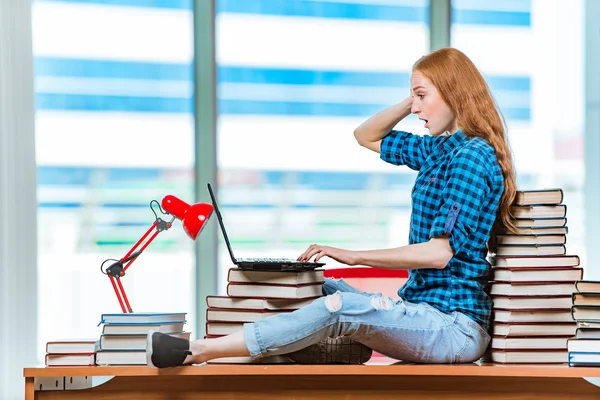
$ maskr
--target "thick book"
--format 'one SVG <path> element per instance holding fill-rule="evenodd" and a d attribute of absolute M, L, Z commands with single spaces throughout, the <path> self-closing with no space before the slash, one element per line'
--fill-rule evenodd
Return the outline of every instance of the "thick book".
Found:
<path fill-rule="evenodd" d="M 575 320 L 592 321 L 600 321 L 600 307 L 596 306 L 572 306 L 572 315 Z"/>
<path fill-rule="evenodd" d="M 212 308 L 229 309 L 267 310 L 295 310 L 312 303 L 317 297 L 302 299 L 281 299 L 259 298 L 237 298 L 225 296 L 207 296 L 206 299 L 207 306 Z M 322 293 L 318 296 L 321 297 Z"/>
<path fill-rule="evenodd" d="M 529 190 L 525 190 L 517 191 L 514 202 L 512 202 L 516 205 L 554 205 L 562 203 L 564 195 L 562 189 L 558 188 L 546 188 L 548 189 Z"/>
<path fill-rule="evenodd" d="M 572 294 L 575 288 L 575 283 L 549 283 L 545 282 L 537 283 L 528 283 L 512 282 L 508 283 L 500 282 L 493 282 L 490 286 L 489 293 L 492 295 L 505 295 L 509 296 L 514 295 L 568 295 Z"/>
<path fill-rule="evenodd" d="M 512 219 L 512 223 L 519 228 L 548 228 L 565 227 L 567 223 L 567 218 L 521 218 L 517 219 Z"/>
<path fill-rule="evenodd" d="M 571 282 L 573 283 L 583 277 L 583 268 L 567 268 L 563 269 L 559 268 L 511 268 L 495 267 L 492 269 L 493 273 L 493 281 L 510 282 Z"/>
<path fill-rule="evenodd" d="M 161 333 L 182 332 L 186 321 L 175 321 L 177 322 L 163 323 L 138 323 L 134 324 L 124 323 L 123 324 L 119 323 L 104 324 L 102 330 L 102 334 L 115 335 L 146 335 L 149 331 L 154 330 Z"/>
<path fill-rule="evenodd" d="M 45 354 L 45 364 L 48 366 L 86 366 L 95 364 L 95 353 L 94 352 L 87 354 Z"/>
<path fill-rule="evenodd" d="M 106 350 L 145 350 L 146 348 L 147 335 L 101 335 L 99 342 L 98 349 L 99 351 Z M 189 340 L 190 336 L 190 332 L 176 332 L 168 334 L 171 336 Z"/>
<path fill-rule="evenodd" d="M 497 256 L 488 258 L 490 262 L 493 266 L 502 267 L 575 267 L 580 265 L 580 258 L 576 255 L 537 256 Z"/>
<path fill-rule="evenodd" d="M 568 342 L 568 352 L 581 352 L 596 353 L 600 353 L 600 341 L 595 339 L 570 339 Z"/>
<path fill-rule="evenodd" d="M 134 350 L 107 350 L 103 351 L 98 351 L 96 354 L 96 365 L 147 365 L 146 356 L 146 351 Z"/>
<path fill-rule="evenodd" d="M 591 293 L 595 292 L 600 293 L 600 281 L 584 280 L 580 280 L 575 283 L 576 288 L 575 292 L 582 292 Z"/>
<path fill-rule="evenodd" d="M 519 206 L 510 206 L 510 212 L 513 218 L 518 219 L 554 218 L 553 219 L 566 217 L 567 208 L 565 204 L 560 204 L 556 205 L 541 205 Z"/>
<path fill-rule="evenodd" d="M 242 356 L 238 357 L 226 357 L 213 359 L 207 362 L 207 364 L 291 364 L 296 363 L 291 359 L 283 355 L 278 355 L 276 356 L 269 356 L 253 361 L 251 357 L 246 357 Z"/>
<path fill-rule="evenodd" d="M 542 349 L 546 350 L 551 349 L 567 349 L 567 342 L 570 336 L 558 337 L 513 337 L 493 336 L 491 342 L 491 348 L 496 350 L 519 349 Z"/>
<path fill-rule="evenodd" d="M 578 306 L 600 306 L 600 293 L 596 292 L 591 293 L 581 292 L 573 293 L 572 296 L 573 301 L 573 305 Z"/>
<path fill-rule="evenodd" d="M 499 309 L 493 309 L 493 319 L 495 322 L 518 323 L 558 323 L 573 322 L 573 320 L 570 309 L 554 310 L 521 310 Z"/>
<path fill-rule="evenodd" d="M 101 323 L 138 323 L 159 322 L 163 323 L 170 322 L 181 321 L 186 319 L 186 312 L 166 313 L 154 312 L 152 313 L 134 313 L 102 314 L 101 317 Z"/>
<path fill-rule="evenodd" d="M 267 317 L 289 312 L 292 311 L 284 311 L 280 310 L 276 311 L 254 310 L 242 310 L 220 309 L 208 308 L 206 314 L 206 321 L 211 322 L 254 322 Z"/>
<path fill-rule="evenodd" d="M 595 328 L 600 329 L 600 320 L 596 321 L 590 320 L 578 320 L 576 321 L 578 329 L 579 328 Z M 568 311 L 571 313 L 571 310 Z"/>
<path fill-rule="evenodd" d="M 80 353 L 89 354 L 95 352 L 97 339 L 59 339 L 55 340 L 49 341 L 46 344 L 46 353 L 59 354 L 71 354 Z"/>
<path fill-rule="evenodd" d="M 511 232 L 506 226 L 503 230 L 504 234 L 509 235 L 515 234 L 520 235 L 534 235 L 538 236 L 553 235 L 564 235 L 568 234 L 568 227 L 564 226 L 558 227 L 517 227 L 515 233 Z"/>
<path fill-rule="evenodd" d="M 577 339 L 589 339 L 600 340 L 600 329 L 598 328 L 583 328 L 579 327 L 581 328 L 577 328 L 575 335 L 576 340 Z"/>
<path fill-rule="evenodd" d="M 585 367 L 596 367 L 600 366 L 600 353 L 584 352 L 569 352 L 568 354 L 569 362 L 569 366 L 572 367 L 582 366 Z"/>
<path fill-rule="evenodd" d="M 283 284 L 290 285 L 298 285 L 314 283 L 324 283 L 324 269 L 317 269 L 310 271 L 265 271 L 243 270 L 235 268 L 231 268 L 228 272 L 228 282 L 247 283 Z"/>
<path fill-rule="evenodd" d="M 493 306 L 495 308 L 517 310 L 527 310 L 542 309 L 549 310 L 570 309 L 572 306 L 571 296 L 492 296 Z"/>
<path fill-rule="evenodd" d="M 568 362 L 568 352 L 564 350 L 492 350 L 491 355 L 492 361 L 498 363 L 524 363 L 543 364 L 548 363 L 555 364 Z"/>
<path fill-rule="evenodd" d="M 497 256 L 541 256 L 562 255 L 566 254 L 566 245 L 497 245 L 496 252 Z"/>
<path fill-rule="evenodd" d="M 497 235 L 497 244 L 502 245 L 552 245 L 559 246 L 566 243 L 566 235 L 545 235 L 523 234 L 519 235 L 511 234 L 507 234 L 503 235 Z"/>
<path fill-rule="evenodd" d="M 209 336 L 222 336 L 231 334 L 243 329 L 243 323 L 223 322 L 206 322 L 206 334 Z"/>
<path fill-rule="evenodd" d="M 545 336 L 573 336 L 576 332 L 576 325 L 574 321 L 567 323 L 502 323 L 494 320 L 492 328 L 492 334 L 495 336 L 518 337 Z"/>
<path fill-rule="evenodd" d="M 292 285 L 257 284 L 229 283 L 227 286 L 227 295 L 231 297 L 258 298 L 278 298 L 299 299 L 315 297 L 322 295 L 322 284 Z"/>

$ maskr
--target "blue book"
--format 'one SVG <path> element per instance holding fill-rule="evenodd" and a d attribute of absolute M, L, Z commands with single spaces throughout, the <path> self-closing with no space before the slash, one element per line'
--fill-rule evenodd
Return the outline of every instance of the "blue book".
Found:
<path fill-rule="evenodd" d="M 186 320 L 186 312 L 180 312 L 178 313 L 125 313 L 103 314 L 101 316 L 101 323 L 108 324 L 114 323 L 129 324 L 157 322 L 164 323 Z"/>

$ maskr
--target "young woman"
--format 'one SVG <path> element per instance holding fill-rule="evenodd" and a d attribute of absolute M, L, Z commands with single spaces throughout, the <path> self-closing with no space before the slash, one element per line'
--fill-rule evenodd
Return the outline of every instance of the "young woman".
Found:
<path fill-rule="evenodd" d="M 443 48 L 423 57 L 415 63 L 410 80 L 411 94 L 404 101 L 372 116 L 355 130 L 354 134 L 359 144 L 379 154 L 384 161 L 419 171 L 413 188 L 409 245 L 390 249 L 354 251 L 314 244 L 299 256 L 299 260 L 317 260 L 326 256 L 345 264 L 409 270 L 409 279 L 399 291 L 400 301 L 358 291 L 342 281 L 327 280 L 322 288 L 325 296 L 296 311 L 245 324 L 242 331 L 220 338 L 188 341 L 157 333 L 148 334 L 148 365 L 165 367 L 202 362 L 221 357 L 248 356 L 258 359 L 266 356 L 286 354 L 299 362 L 325 362 L 330 361 L 360 363 L 366 361 L 364 349 L 368 348 L 390 357 L 411 362 L 442 363 L 474 362 L 483 354 L 490 340 L 488 333 L 492 303 L 485 291 L 490 266 L 486 261 L 490 237 L 503 225 L 513 229 L 508 210 L 516 194 L 515 178 L 503 120 L 484 79 L 472 62 L 461 52 L 452 48 Z M 411 113 L 416 114 L 431 134 L 422 136 L 391 129 Z M 328 340 L 339 346 L 322 345 Z"/>

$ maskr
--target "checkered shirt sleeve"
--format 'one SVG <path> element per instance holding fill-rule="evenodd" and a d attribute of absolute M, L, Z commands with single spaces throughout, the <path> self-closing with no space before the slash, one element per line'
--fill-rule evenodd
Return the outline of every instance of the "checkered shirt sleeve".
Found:
<path fill-rule="evenodd" d="M 489 180 L 492 175 L 487 169 L 487 163 L 483 162 L 481 153 L 475 148 L 462 148 L 451 160 L 447 171 L 448 181 L 441 194 L 442 203 L 433 222 L 430 232 L 430 238 L 444 236 L 449 237 L 450 246 L 454 254 L 458 253 L 468 240 L 472 240 L 474 235 L 479 234 L 476 230 L 477 226 L 482 223 L 481 218 L 491 219 L 484 222 L 493 223 L 495 215 L 482 214 L 482 203 L 490 195 L 491 187 Z"/>
<path fill-rule="evenodd" d="M 389 163 L 396 165 L 405 165 L 414 170 L 418 171 L 435 148 L 443 139 L 442 137 L 436 137 L 428 135 L 422 136 L 402 131 L 398 131 L 392 130 L 389 134 L 382 139 L 380 147 L 380 158 Z"/>

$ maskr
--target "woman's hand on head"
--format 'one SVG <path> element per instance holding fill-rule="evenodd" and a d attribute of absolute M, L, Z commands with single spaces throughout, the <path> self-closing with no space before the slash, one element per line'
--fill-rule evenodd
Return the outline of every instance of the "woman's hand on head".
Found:
<path fill-rule="evenodd" d="M 357 252 L 333 247 L 314 244 L 312 244 L 307 250 L 298 257 L 297 261 L 310 261 L 314 257 L 315 262 L 319 261 L 322 257 L 326 256 L 346 265 L 356 265 L 358 262 L 358 256 Z"/>

